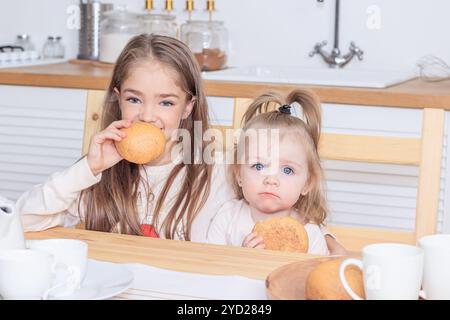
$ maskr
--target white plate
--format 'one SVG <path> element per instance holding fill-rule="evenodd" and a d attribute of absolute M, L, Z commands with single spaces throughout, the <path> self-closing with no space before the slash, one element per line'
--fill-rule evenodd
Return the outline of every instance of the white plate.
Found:
<path fill-rule="evenodd" d="M 134 276 L 132 272 L 122 265 L 89 259 L 86 275 L 81 287 L 79 290 L 72 294 L 67 296 L 57 298 L 49 297 L 50 300 L 98 300 L 107 299 L 117 295 L 129 289 L 133 282 Z"/>

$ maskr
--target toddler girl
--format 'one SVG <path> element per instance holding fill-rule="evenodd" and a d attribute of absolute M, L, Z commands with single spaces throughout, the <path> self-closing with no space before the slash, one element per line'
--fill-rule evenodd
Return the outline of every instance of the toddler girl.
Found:
<path fill-rule="evenodd" d="M 267 93 L 256 99 L 249 107 L 243 118 L 244 126 L 235 153 L 235 163 L 230 166 L 231 180 L 238 198 L 226 203 L 215 216 L 208 233 L 208 241 L 213 243 L 258 248 L 264 248 L 264 240 L 252 231 L 256 222 L 275 217 L 292 216 L 304 225 L 308 234 L 309 244 L 308 253 L 325 255 L 329 253 L 324 235 L 327 230 L 321 228 L 327 216 L 327 206 L 323 193 L 322 180 L 323 174 L 317 149 L 320 135 L 321 118 L 320 103 L 314 94 L 305 90 L 295 90 L 285 98 L 275 93 Z M 299 103 L 303 112 L 303 119 L 291 115 L 293 103 Z M 277 106 L 277 110 L 268 112 L 269 106 Z M 271 134 L 268 140 L 266 133 Z"/>

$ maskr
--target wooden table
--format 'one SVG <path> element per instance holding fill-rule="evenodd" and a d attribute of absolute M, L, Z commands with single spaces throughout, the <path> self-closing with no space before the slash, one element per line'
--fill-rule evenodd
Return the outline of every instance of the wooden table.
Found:
<path fill-rule="evenodd" d="M 318 258 L 314 255 L 279 252 L 272 251 L 189 242 L 158 239 L 135 236 L 99 232 L 76 229 L 55 228 L 40 232 L 26 233 L 26 239 L 35 240 L 54 238 L 66 238 L 82 240 L 89 244 L 89 258 L 118 263 L 140 263 L 176 271 L 220 275 L 239 275 L 251 278 L 265 280 L 269 273 L 281 266 L 294 262 Z"/>

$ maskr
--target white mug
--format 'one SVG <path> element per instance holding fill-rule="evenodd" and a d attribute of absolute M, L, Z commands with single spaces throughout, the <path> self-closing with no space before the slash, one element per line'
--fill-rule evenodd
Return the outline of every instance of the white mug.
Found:
<path fill-rule="evenodd" d="M 343 261 L 340 267 L 339 277 L 344 288 L 351 297 L 356 300 L 362 300 L 362 298 L 355 294 L 348 284 L 345 275 L 345 268 L 350 265 L 355 265 L 361 269 L 363 273 L 365 295 L 367 300 L 418 300 L 423 271 L 424 251 L 420 248 L 412 245 L 389 243 L 382 243 L 365 246 L 362 251 L 363 261 L 356 259 L 348 259 Z"/>
<path fill-rule="evenodd" d="M 55 264 L 53 256 L 46 252 L 36 250 L 16 249 L 14 250 L 7 250 L 0 252 L 0 295 L 3 299 L 12 300 L 25 300 L 46 299 L 50 291 L 53 290 L 52 283 L 54 275 L 54 268 Z"/>
<path fill-rule="evenodd" d="M 419 239 L 419 246 L 423 249 L 425 254 L 424 263 L 423 284 L 424 298 L 432 300 L 450 300 L 450 234 L 437 234 L 423 237 Z"/>
<path fill-rule="evenodd" d="M 70 239 L 48 239 L 44 240 L 31 240 L 27 241 L 27 247 L 31 249 L 44 251 L 53 255 L 55 258 L 56 268 L 55 266 L 56 275 L 53 281 L 54 285 L 59 284 L 59 286 L 53 289 L 50 294 L 53 297 L 63 297 L 72 294 L 81 287 L 81 284 L 85 277 L 86 273 L 88 257 L 88 245 L 82 241 Z"/>

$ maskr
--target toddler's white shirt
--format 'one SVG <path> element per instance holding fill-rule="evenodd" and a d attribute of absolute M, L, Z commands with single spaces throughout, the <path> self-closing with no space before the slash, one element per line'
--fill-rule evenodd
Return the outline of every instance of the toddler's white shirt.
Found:
<path fill-rule="evenodd" d="M 223 205 L 223 206 L 216 215 L 209 227 L 207 238 L 208 242 L 216 244 L 239 246 L 241 246 L 244 238 L 252 232 L 255 222 L 252 217 L 249 205 L 243 200 L 232 199 Z M 307 232 L 309 243 L 308 253 L 311 254 L 324 255 L 328 255 L 329 253 L 324 235 L 329 234 L 332 236 L 325 228 L 321 229 L 317 224 L 308 223 L 304 226 Z"/>

